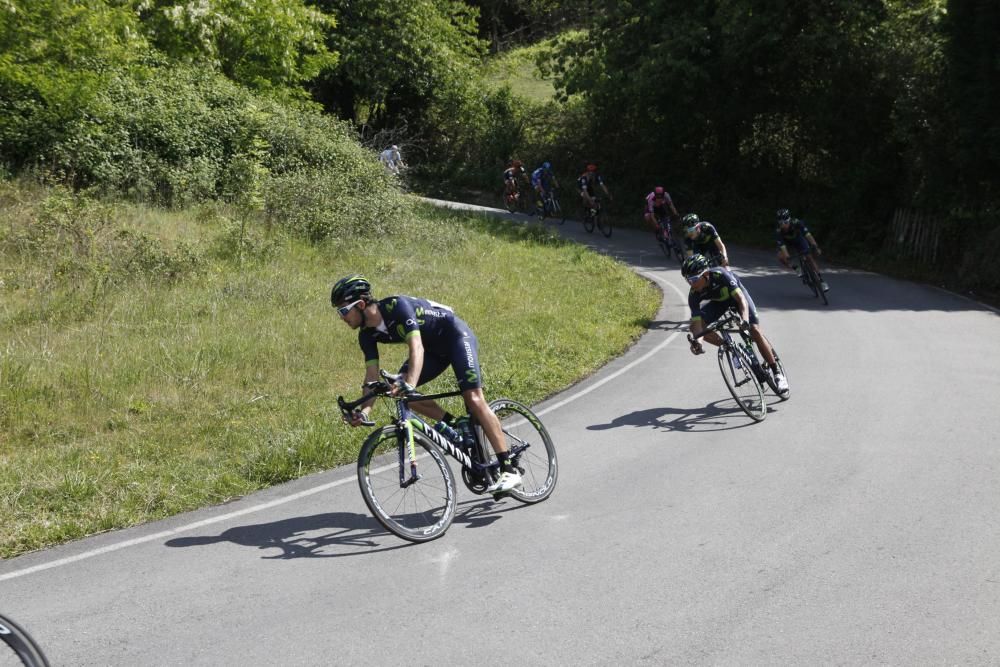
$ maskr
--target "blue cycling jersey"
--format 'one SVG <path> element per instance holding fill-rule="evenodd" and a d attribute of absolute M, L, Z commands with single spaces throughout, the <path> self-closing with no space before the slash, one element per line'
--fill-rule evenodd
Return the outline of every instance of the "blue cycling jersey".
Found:
<path fill-rule="evenodd" d="M 707 257 L 711 257 L 720 254 L 715 244 L 715 240 L 721 237 L 713 224 L 705 221 L 700 221 L 700 235 L 695 239 L 685 237 L 684 241 L 686 248 L 694 253 L 703 255 Z"/>
<path fill-rule="evenodd" d="M 395 344 L 404 342 L 413 336 L 420 336 L 425 355 L 418 386 L 434 379 L 450 365 L 453 369 L 461 389 L 481 387 L 481 375 L 478 357 L 478 341 L 467 324 L 457 316 L 450 307 L 425 299 L 402 295 L 396 295 L 379 300 L 376 304 L 383 319 L 382 325 L 378 327 L 362 327 L 359 331 L 358 340 L 367 365 L 379 365 L 378 343 Z M 405 374 L 409 363 L 408 359 L 399 370 Z"/>
<path fill-rule="evenodd" d="M 537 186 L 541 185 L 543 189 L 547 190 L 550 188 L 552 180 L 552 175 L 550 171 L 546 170 L 542 167 L 539 167 L 532 172 L 530 179 L 532 186 Z"/>
<path fill-rule="evenodd" d="M 806 235 L 810 233 L 804 221 L 797 219 L 793 219 L 787 230 L 783 230 L 780 224 L 776 227 L 776 236 L 777 244 L 779 249 L 783 246 L 788 246 L 795 249 L 800 253 L 807 253 L 809 250 L 809 244 Z"/>
<path fill-rule="evenodd" d="M 758 320 L 755 305 L 749 293 L 735 274 L 723 267 L 717 267 L 708 270 L 707 274 L 708 280 L 707 284 L 700 292 L 690 288 L 688 297 L 692 320 L 702 320 L 707 324 L 717 320 L 729 307 L 736 308 L 737 304 L 733 297 L 735 292 L 739 291 L 747 302 L 750 316 L 749 323 L 758 325 Z"/>

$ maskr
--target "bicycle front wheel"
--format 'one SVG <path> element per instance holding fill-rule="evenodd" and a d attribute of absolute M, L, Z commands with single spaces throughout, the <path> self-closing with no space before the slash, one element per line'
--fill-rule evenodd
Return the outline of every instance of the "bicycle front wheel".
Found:
<path fill-rule="evenodd" d="M 5 617 L 0 616 L 0 666 L 13 665 L 22 665 L 26 667 L 48 667 L 49 664 L 42 651 L 26 631 L 15 623 Z"/>
<path fill-rule="evenodd" d="M 582 219 L 583 226 L 587 232 L 592 233 L 594 229 L 595 225 L 595 217 L 588 211 L 590 210 L 585 209 Z"/>
<path fill-rule="evenodd" d="M 752 368 L 751 362 L 739 348 L 725 345 L 719 347 L 718 360 L 720 371 L 730 393 L 741 409 L 756 422 L 762 421 L 766 416 L 766 402 L 764 396 L 763 389 Z"/>
<path fill-rule="evenodd" d="M 357 472 L 360 489 L 366 504 L 377 520 L 389 531 L 401 538 L 413 542 L 427 542 L 443 535 L 454 519 L 457 504 L 455 479 L 444 455 L 437 446 L 419 431 L 414 431 L 415 462 L 419 476 L 412 482 L 411 460 L 405 444 L 400 442 L 400 435 L 396 426 L 386 426 L 372 433 L 363 443 L 358 459 Z"/>
<path fill-rule="evenodd" d="M 602 234 L 606 237 L 610 237 L 612 233 L 612 225 L 611 223 L 602 212 L 599 212 L 597 216 L 597 225 Z"/>
<path fill-rule="evenodd" d="M 790 389 L 780 392 L 773 375 L 764 369 L 764 377 L 768 386 L 775 395 L 782 401 L 790 399 Z M 775 349 L 772 346 L 771 350 L 774 357 L 776 366 L 779 373 L 783 375 L 787 379 L 787 375 L 779 356 Z"/>

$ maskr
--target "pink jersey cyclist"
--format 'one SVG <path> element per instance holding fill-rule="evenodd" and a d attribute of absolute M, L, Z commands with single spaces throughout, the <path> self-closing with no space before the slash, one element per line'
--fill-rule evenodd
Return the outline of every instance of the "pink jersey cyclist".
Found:
<path fill-rule="evenodd" d="M 669 234 L 669 222 L 672 217 L 676 219 L 679 215 L 670 196 L 663 187 L 658 186 L 646 196 L 646 209 L 643 217 L 658 234 Z"/>

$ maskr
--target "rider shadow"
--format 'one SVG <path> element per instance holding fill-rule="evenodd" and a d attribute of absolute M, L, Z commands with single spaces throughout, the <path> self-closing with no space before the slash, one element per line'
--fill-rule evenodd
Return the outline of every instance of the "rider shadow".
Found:
<path fill-rule="evenodd" d="M 265 559 L 325 558 L 361 555 L 407 547 L 409 543 L 401 541 L 390 546 L 383 546 L 383 537 L 392 537 L 372 516 L 346 512 L 332 512 L 322 514 L 284 519 L 273 522 L 232 527 L 217 535 L 182 537 L 169 540 L 164 544 L 169 547 L 188 547 L 208 545 L 224 542 L 265 550 L 278 549 L 278 553 L 261 556 Z"/>
<path fill-rule="evenodd" d="M 646 328 L 650 330 L 662 330 L 671 331 L 683 329 L 686 330 L 690 320 L 677 321 L 667 320 L 652 320 L 646 323 Z"/>
<path fill-rule="evenodd" d="M 746 416 L 733 399 L 721 399 L 701 408 L 684 409 L 669 407 L 661 407 L 635 411 L 615 418 L 610 423 L 587 426 L 588 430 L 600 431 L 623 427 L 652 428 L 658 430 L 681 432 L 706 432 L 732 430 L 745 427 L 756 423 L 748 418 L 745 423 L 732 423 L 731 416 Z"/>

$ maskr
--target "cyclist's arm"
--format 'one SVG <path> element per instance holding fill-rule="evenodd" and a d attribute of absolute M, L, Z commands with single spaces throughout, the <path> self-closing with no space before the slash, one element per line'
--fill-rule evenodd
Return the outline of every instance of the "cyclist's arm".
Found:
<path fill-rule="evenodd" d="M 357 409 L 352 414 L 349 422 L 351 426 L 361 426 L 363 421 L 368 421 L 372 406 L 374 405 L 375 397 L 364 403 Z M 379 380 L 379 358 L 374 358 L 366 362 L 366 367 L 364 381 L 361 389 L 365 392 L 367 383 Z"/>
<path fill-rule="evenodd" d="M 606 186 L 603 181 L 600 184 L 600 185 L 602 189 L 610 201 L 614 199 Z"/>
<path fill-rule="evenodd" d="M 680 217 L 678 212 L 675 207 L 674 202 L 673 204 L 672 199 L 668 198 L 667 201 L 674 220 L 678 219 Z"/>
<path fill-rule="evenodd" d="M 715 246 L 721 255 L 721 262 L 724 267 L 729 265 L 727 249 L 722 241 L 720 236 L 717 236 L 714 241 Z"/>
<path fill-rule="evenodd" d="M 735 303 L 742 322 L 749 322 L 749 318 L 750 314 L 749 309 L 749 305 L 740 288 L 732 291 L 732 298 Z"/>
<path fill-rule="evenodd" d="M 409 361 L 406 375 L 404 381 L 412 387 L 416 387 L 421 373 L 424 360 L 424 349 L 419 330 L 414 330 L 409 333 L 406 340 L 409 352 Z"/>
<path fill-rule="evenodd" d="M 818 244 L 810 232 L 806 232 L 805 236 L 811 247 L 815 249 L 818 253 L 820 250 Z"/>

